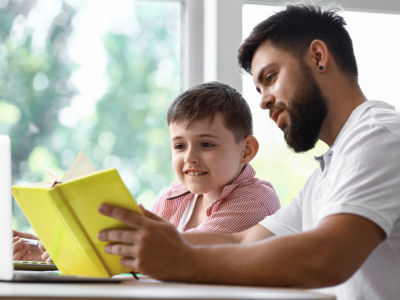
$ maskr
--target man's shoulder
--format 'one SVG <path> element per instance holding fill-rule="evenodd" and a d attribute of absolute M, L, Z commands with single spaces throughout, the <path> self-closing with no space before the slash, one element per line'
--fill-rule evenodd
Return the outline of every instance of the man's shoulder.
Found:
<path fill-rule="evenodd" d="M 393 106 L 387 104 L 383 102 L 377 101 L 370 101 L 377 104 L 375 105 L 371 105 L 366 109 L 362 113 L 358 121 L 353 125 L 360 127 L 374 128 L 385 127 L 394 133 L 399 135 L 400 129 L 400 112 L 396 111 Z"/>
<path fill-rule="evenodd" d="M 369 118 L 371 120 L 370 124 L 376 124 L 373 126 L 381 126 L 387 129 L 388 131 L 389 132 L 394 134 L 400 138 L 400 112 L 399 112 L 395 110 L 385 109 L 381 107 L 377 107 L 375 106 L 370 108 L 370 110 L 369 114 L 366 114 L 365 118 Z"/>
<path fill-rule="evenodd" d="M 381 147 L 388 143 L 396 144 L 400 142 L 400 112 L 394 110 L 394 108 L 382 102 L 381 105 L 371 105 L 361 112 L 359 116 L 356 120 L 352 120 L 350 125 L 339 139 L 337 145 L 336 150 L 341 151 L 352 147 L 354 148 L 370 146 L 377 148 Z M 381 102 L 376 102 L 380 104 Z"/>

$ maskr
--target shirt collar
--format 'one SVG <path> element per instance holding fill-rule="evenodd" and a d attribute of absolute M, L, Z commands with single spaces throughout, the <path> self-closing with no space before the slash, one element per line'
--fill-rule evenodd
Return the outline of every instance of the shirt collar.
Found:
<path fill-rule="evenodd" d="M 237 178 L 229 185 L 225 186 L 220 196 L 215 200 L 220 200 L 226 197 L 233 191 L 235 187 L 244 182 L 250 180 L 255 177 L 256 173 L 254 169 L 250 164 L 246 164 L 241 172 Z M 171 182 L 171 189 L 167 195 L 167 200 L 172 200 L 187 194 L 193 195 L 182 183 L 178 181 L 179 182 Z"/>
<path fill-rule="evenodd" d="M 380 107 L 392 110 L 395 110 L 395 107 L 384 102 L 380 101 L 370 100 L 371 101 L 366 101 L 355 108 L 349 117 L 345 124 L 340 131 L 333 145 L 324 153 L 319 156 L 315 156 L 314 158 L 318 163 L 319 161 L 322 171 L 324 170 L 325 164 L 324 158 L 331 157 L 335 147 L 340 139 L 344 134 L 347 131 L 359 120 L 365 111 L 371 107 Z"/>

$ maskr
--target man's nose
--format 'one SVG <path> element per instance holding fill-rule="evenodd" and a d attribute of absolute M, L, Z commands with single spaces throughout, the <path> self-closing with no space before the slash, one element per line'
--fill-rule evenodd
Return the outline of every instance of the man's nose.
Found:
<path fill-rule="evenodd" d="M 260 108 L 265 110 L 266 109 L 270 109 L 275 102 L 276 99 L 275 98 L 271 93 L 266 92 L 262 92 L 262 94 L 260 104 Z"/>
<path fill-rule="evenodd" d="M 195 164 L 199 162 L 199 157 L 196 152 L 194 148 L 193 150 L 193 147 L 188 147 L 186 154 L 184 158 L 184 162 L 187 163 Z"/>

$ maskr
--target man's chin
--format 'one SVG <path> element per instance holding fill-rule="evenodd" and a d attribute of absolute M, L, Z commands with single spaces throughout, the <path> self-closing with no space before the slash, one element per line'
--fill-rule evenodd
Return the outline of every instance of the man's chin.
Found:
<path fill-rule="evenodd" d="M 315 147 L 317 141 L 313 142 L 306 143 L 306 144 L 302 141 L 303 142 L 288 141 L 285 139 L 286 142 L 288 147 L 293 151 L 296 153 L 303 153 L 307 152 Z"/>

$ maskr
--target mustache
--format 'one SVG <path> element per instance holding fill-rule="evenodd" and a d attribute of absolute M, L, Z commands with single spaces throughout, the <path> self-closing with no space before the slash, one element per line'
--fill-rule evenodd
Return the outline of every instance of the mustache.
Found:
<path fill-rule="evenodd" d="M 287 110 L 287 106 L 283 103 L 281 102 L 277 102 L 279 103 L 274 103 L 269 109 L 269 117 L 272 118 L 273 113 L 277 110 L 283 109 L 281 110 Z"/>

